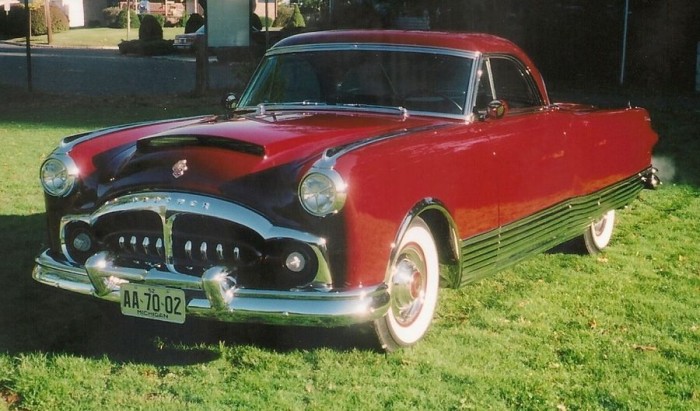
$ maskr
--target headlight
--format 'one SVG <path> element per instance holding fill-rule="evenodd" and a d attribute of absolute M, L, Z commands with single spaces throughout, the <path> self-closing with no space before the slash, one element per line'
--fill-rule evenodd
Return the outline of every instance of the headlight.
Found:
<path fill-rule="evenodd" d="M 68 195 L 73 189 L 76 183 L 78 175 L 77 167 L 70 158 L 66 156 L 60 157 L 51 157 L 45 161 L 41 167 L 40 174 L 40 178 L 44 189 L 49 195 L 57 197 L 63 197 Z"/>
<path fill-rule="evenodd" d="M 313 170 L 304 177 L 299 187 L 299 195 L 300 201 L 305 210 L 311 214 L 320 217 L 335 213 L 341 210 L 346 200 L 346 185 L 341 177 L 336 171 L 329 169 L 325 169 L 318 171 Z"/>

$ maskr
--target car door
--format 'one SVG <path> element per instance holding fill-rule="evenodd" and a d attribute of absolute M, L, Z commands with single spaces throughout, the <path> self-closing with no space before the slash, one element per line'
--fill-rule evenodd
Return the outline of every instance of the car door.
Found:
<path fill-rule="evenodd" d="M 497 165 L 496 181 L 498 185 L 499 213 L 499 223 L 501 227 L 507 226 L 552 207 L 570 197 L 572 184 L 566 129 L 566 117 L 544 105 L 544 99 L 526 66 L 514 57 L 505 55 L 484 57 L 482 64 L 475 110 L 483 113 L 490 101 L 498 100 L 509 108 L 501 118 L 487 118 L 481 124 L 486 134 L 490 136 Z"/>

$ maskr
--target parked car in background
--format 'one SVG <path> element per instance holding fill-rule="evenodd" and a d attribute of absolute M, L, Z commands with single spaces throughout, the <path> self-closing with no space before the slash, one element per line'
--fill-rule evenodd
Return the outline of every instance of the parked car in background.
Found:
<path fill-rule="evenodd" d="M 174 41 L 173 45 L 177 50 L 182 51 L 193 51 L 196 44 L 198 40 L 202 41 L 206 35 L 206 26 L 202 26 L 193 33 L 180 34 L 176 35 Z"/>
<path fill-rule="evenodd" d="M 302 34 L 282 40 L 268 51 L 245 91 L 226 114 L 127 125 L 66 137 L 40 168 L 45 192 L 49 245 L 37 258 L 33 276 L 39 282 L 118 303 L 124 315 L 180 323 L 194 316 L 220 321 L 327 326 L 371 323 L 383 349 L 391 350 L 417 343 L 428 331 L 436 309 L 440 286 L 459 287 L 568 240 L 577 240 L 593 254 L 602 251 L 612 238 L 616 210 L 633 201 L 640 191 L 658 184 L 650 158 L 657 140 L 644 108 L 600 109 L 586 105 L 550 102 L 541 74 L 527 56 L 511 42 L 491 35 L 400 31 L 337 31 Z"/>

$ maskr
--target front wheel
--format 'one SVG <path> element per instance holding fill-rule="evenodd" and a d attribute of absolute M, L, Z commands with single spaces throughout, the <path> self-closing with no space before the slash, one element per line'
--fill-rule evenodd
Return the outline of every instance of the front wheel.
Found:
<path fill-rule="evenodd" d="M 585 247 L 589 254 L 594 255 L 599 253 L 606 247 L 607 247 L 612 237 L 613 233 L 615 218 L 615 210 L 610 210 L 601 217 L 591 223 L 584 233 L 583 240 Z"/>
<path fill-rule="evenodd" d="M 382 348 L 388 351 L 413 345 L 423 337 L 431 324 L 436 307 L 439 283 L 439 266 L 437 249 L 431 233 L 425 222 L 419 218 L 415 218 L 411 223 L 398 245 L 397 251 L 390 265 L 389 289 L 391 297 L 390 307 L 387 314 L 374 322 L 374 327 Z"/>

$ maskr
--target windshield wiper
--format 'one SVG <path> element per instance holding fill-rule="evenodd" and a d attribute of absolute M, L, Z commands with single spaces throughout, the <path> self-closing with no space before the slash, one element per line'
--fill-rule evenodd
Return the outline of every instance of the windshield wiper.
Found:
<path fill-rule="evenodd" d="M 409 114 L 407 109 L 402 106 L 390 106 L 378 105 L 355 103 L 343 103 L 337 105 L 344 107 L 355 108 L 367 110 L 381 110 L 387 112 L 396 112 L 402 116 L 402 117 L 407 118 Z"/>
<path fill-rule="evenodd" d="M 269 110 L 301 107 L 311 107 L 335 109 L 339 108 L 356 109 L 368 111 L 378 111 L 396 113 L 405 118 L 409 116 L 408 111 L 405 107 L 399 106 L 388 106 L 367 104 L 355 103 L 345 103 L 331 104 L 324 102 L 320 102 L 308 100 L 292 102 L 268 103 L 260 103 L 255 108 L 251 107 L 240 108 L 235 111 L 238 113 L 251 113 L 254 111 L 257 116 L 264 116 Z"/>

